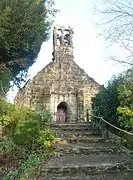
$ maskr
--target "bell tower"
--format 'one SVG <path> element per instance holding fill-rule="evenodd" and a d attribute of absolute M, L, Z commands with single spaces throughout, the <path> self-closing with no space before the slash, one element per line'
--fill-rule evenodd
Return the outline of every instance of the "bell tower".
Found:
<path fill-rule="evenodd" d="M 57 61 L 57 56 L 58 56 L 57 54 L 63 51 L 65 52 L 65 54 L 73 55 L 73 34 L 74 34 L 73 30 L 70 26 L 66 27 L 58 25 L 55 25 L 53 31 L 53 61 Z"/>

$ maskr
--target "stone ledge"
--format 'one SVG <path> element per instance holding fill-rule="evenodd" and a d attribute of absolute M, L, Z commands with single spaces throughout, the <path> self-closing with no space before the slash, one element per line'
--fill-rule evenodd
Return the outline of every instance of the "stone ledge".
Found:
<path fill-rule="evenodd" d="M 133 178 L 133 172 L 117 172 L 115 173 L 110 173 L 112 174 L 107 173 L 103 174 L 89 175 L 84 175 L 80 174 L 76 176 L 77 175 L 72 176 L 74 175 L 59 177 L 61 176 L 54 177 L 50 175 L 47 178 L 47 180 L 132 180 Z M 39 179 L 42 180 L 44 180 L 44 178 Z"/>
<path fill-rule="evenodd" d="M 133 172 L 133 166 L 128 163 L 115 163 L 113 164 L 106 164 L 88 165 L 84 165 L 80 166 L 82 165 L 60 166 L 62 167 L 54 166 L 47 166 L 47 168 L 43 168 L 42 171 L 45 175 L 46 173 L 48 174 L 53 174 L 54 176 L 55 177 L 59 175 L 63 177 L 64 176 L 69 175 L 69 176 L 77 174 L 86 175 L 84 174 L 89 175 L 91 175 L 104 173 L 108 173 L 123 172 Z"/>
<path fill-rule="evenodd" d="M 121 151 L 119 150 L 118 149 L 116 146 L 108 147 L 92 147 L 78 146 L 63 144 L 57 144 L 52 147 L 54 147 L 56 152 L 59 153 L 60 156 L 65 154 L 66 155 L 83 155 L 98 154 L 108 153 L 109 154 L 121 154 Z"/>
<path fill-rule="evenodd" d="M 71 123 L 61 124 L 53 123 L 52 122 L 51 127 L 57 128 L 55 127 L 91 127 L 91 124 L 85 123 Z"/>
<path fill-rule="evenodd" d="M 53 130 L 52 128 L 52 130 L 56 135 L 56 137 L 59 137 L 63 138 L 67 137 L 71 138 L 82 137 L 89 137 L 87 138 L 94 137 L 98 137 L 102 135 L 97 132 L 92 131 L 88 131 L 84 130 L 85 131 L 81 131 L 75 130 L 77 131 L 73 130 L 65 130 L 59 129 Z"/>

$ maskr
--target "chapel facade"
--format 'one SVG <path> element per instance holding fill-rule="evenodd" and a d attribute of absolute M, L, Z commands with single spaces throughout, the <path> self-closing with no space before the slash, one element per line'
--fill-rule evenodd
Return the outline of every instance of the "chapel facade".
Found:
<path fill-rule="evenodd" d="M 53 122 L 66 123 L 71 123 L 88 121 L 91 113 L 91 109 L 92 99 L 100 90 L 102 86 L 98 84 L 95 80 L 87 75 L 85 71 L 78 66 L 74 60 L 73 49 L 74 49 L 73 44 L 73 35 L 74 33 L 72 27 L 67 27 L 55 25 L 53 32 L 53 57 L 52 61 L 45 67 L 32 79 L 28 81 L 22 89 L 20 89 L 15 98 L 15 104 L 27 106 L 31 106 L 38 107 L 40 106 L 51 112 L 53 120 Z"/>

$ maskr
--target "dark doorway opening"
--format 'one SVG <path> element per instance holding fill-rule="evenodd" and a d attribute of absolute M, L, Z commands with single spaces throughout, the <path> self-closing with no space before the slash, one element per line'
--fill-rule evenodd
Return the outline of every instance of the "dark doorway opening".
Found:
<path fill-rule="evenodd" d="M 61 102 L 57 107 L 57 113 L 56 122 L 59 123 L 67 123 L 68 121 L 68 117 L 67 115 L 68 111 L 67 113 L 68 109 L 67 104 L 66 102 Z"/>

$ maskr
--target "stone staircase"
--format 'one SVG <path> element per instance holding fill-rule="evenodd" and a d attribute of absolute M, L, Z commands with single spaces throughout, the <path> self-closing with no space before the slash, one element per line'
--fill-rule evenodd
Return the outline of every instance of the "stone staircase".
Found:
<path fill-rule="evenodd" d="M 111 143 L 108 139 L 104 139 L 101 135 L 96 129 L 92 128 L 91 124 L 54 124 L 50 126 L 56 134 L 58 138 L 56 143 L 54 146 L 56 154 L 45 163 L 42 168 L 41 173 L 39 180 L 133 180 L 133 166 L 131 160 L 127 155 L 123 154 L 121 150 L 115 144 Z"/>

